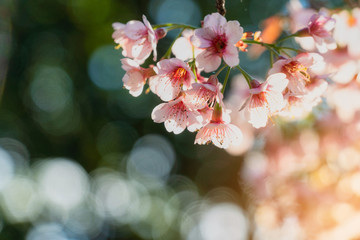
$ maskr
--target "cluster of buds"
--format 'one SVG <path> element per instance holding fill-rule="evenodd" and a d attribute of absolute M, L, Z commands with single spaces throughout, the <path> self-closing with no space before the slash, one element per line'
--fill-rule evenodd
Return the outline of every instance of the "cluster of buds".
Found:
<path fill-rule="evenodd" d="M 223 101 L 223 96 L 231 69 L 238 69 L 244 76 L 248 84 L 248 97 L 244 104 L 238 106 L 247 121 L 255 128 L 266 127 L 269 118 L 277 115 L 293 117 L 309 111 L 320 102 L 321 97 L 328 85 L 323 76 L 318 74 L 318 70 L 324 66 L 322 56 L 316 53 L 302 52 L 295 50 L 298 54 L 294 57 L 286 53 L 289 48 L 281 45 L 264 42 L 260 30 L 254 33 L 244 32 L 238 21 L 229 21 L 218 13 L 213 13 L 205 16 L 200 28 L 179 24 L 168 24 L 152 26 L 143 15 L 143 23 L 139 21 L 130 21 L 126 24 L 114 23 L 114 40 L 123 49 L 122 53 L 125 58 L 121 60 L 126 73 L 123 79 L 124 87 L 129 90 L 130 94 L 136 97 L 142 93 L 145 85 L 164 102 L 154 108 L 151 116 L 155 123 L 163 123 L 167 131 L 179 134 L 186 129 L 192 132 L 196 131 L 195 144 L 205 144 L 211 142 L 216 146 L 222 148 L 241 144 L 243 134 L 239 127 L 231 123 L 229 111 Z M 247 51 L 248 44 L 259 45 L 267 48 L 271 53 L 271 64 L 266 81 L 260 82 L 249 75 L 240 65 L 239 51 Z M 320 52 L 334 48 L 332 34 L 334 19 L 326 16 L 321 13 L 316 13 L 311 17 L 306 28 L 301 29 L 289 37 L 298 37 L 311 36 L 317 44 Z M 181 30 L 182 36 L 177 37 L 161 60 L 146 68 L 140 66 L 153 52 L 153 61 L 157 59 L 156 45 L 159 39 L 165 36 L 167 31 L 177 28 Z M 219 73 L 226 69 L 227 73 L 225 79 L 220 83 L 218 77 Z"/>

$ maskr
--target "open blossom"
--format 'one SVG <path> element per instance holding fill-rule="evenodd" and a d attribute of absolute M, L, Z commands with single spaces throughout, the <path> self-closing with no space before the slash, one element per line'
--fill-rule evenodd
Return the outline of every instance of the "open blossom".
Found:
<path fill-rule="evenodd" d="M 194 30 L 189 29 L 185 29 L 182 34 L 182 36 L 175 40 L 175 41 L 172 47 L 172 52 L 175 56 L 177 58 L 181 60 L 186 61 L 193 58 L 194 57 L 196 58 L 198 54 L 202 52 L 202 49 L 200 49 L 194 46 L 191 41 L 191 38 L 194 34 Z"/>
<path fill-rule="evenodd" d="M 140 63 L 143 63 L 150 55 L 153 50 L 154 61 L 156 60 L 157 56 L 156 46 L 159 39 L 165 36 L 165 33 L 163 29 L 159 29 L 155 32 L 145 16 L 143 15 L 143 23 L 139 21 L 134 20 L 130 21 L 126 24 L 118 23 L 119 22 L 113 23 L 114 32 L 112 36 L 114 40 L 119 46 L 123 48 L 122 55 L 126 57 L 131 58 Z"/>
<path fill-rule="evenodd" d="M 235 45 L 241 38 L 243 34 L 243 30 L 238 21 L 231 21 L 227 22 L 225 18 L 218 13 L 213 13 L 205 17 L 202 28 L 196 30 L 191 40 L 195 47 L 205 49 L 196 58 L 199 68 L 203 68 L 205 72 L 210 72 L 215 70 L 221 65 L 221 59 L 223 59 L 228 66 L 233 67 L 239 64 L 239 60 L 238 51 Z"/>
<path fill-rule="evenodd" d="M 222 111 L 221 107 L 215 107 L 213 112 L 211 121 L 198 131 L 195 140 L 194 144 L 206 144 L 212 142 L 216 146 L 220 148 L 227 148 L 232 145 L 237 146 L 241 143 L 243 136 L 241 130 L 236 126 L 227 122 L 222 116 Z"/>
<path fill-rule="evenodd" d="M 286 78 L 290 81 L 287 87 L 290 92 L 295 95 L 302 95 L 306 94 L 306 84 L 310 82 L 310 70 L 313 70 L 314 72 L 319 71 L 323 68 L 324 64 L 323 59 L 319 54 L 313 53 L 301 53 L 294 57 L 295 58 L 287 59 L 281 58 L 273 64 L 273 67 L 269 71 L 269 75 L 277 73 L 282 73 L 286 74 Z"/>
<path fill-rule="evenodd" d="M 196 109 L 202 109 L 206 107 L 206 106 L 210 106 L 210 107 L 214 106 L 215 102 L 221 102 L 223 97 L 223 96 L 220 90 L 221 86 L 221 85 L 218 81 L 217 77 L 215 75 L 211 75 L 207 81 L 202 83 L 193 83 L 191 89 L 186 91 L 185 94 L 185 100 L 191 108 Z"/>
<path fill-rule="evenodd" d="M 335 19 L 332 18 L 328 16 L 326 16 L 324 12 L 319 12 L 321 13 L 315 14 L 310 18 L 307 29 L 306 28 L 305 36 L 311 35 L 310 36 L 314 38 L 315 44 L 320 53 L 324 53 L 328 51 L 328 50 L 332 50 L 336 48 L 336 44 L 335 40 L 332 35 L 332 30 L 334 29 L 335 25 Z"/>
<path fill-rule="evenodd" d="M 287 93 L 284 97 L 287 103 L 286 107 L 279 112 L 279 116 L 283 117 L 289 120 L 297 120 L 302 118 L 306 116 L 311 112 L 313 108 L 321 102 L 321 97 L 325 92 L 327 88 L 328 84 L 325 80 L 321 79 L 316 79 L 306 86 L 307 90 L 307 94 L 300 97 L 296 97 L 289 93 Z"/>
<path fill-rule="evenodd" d="M 160 104 L 154 108 L 151 115 L 154 122 L 159 123 L 164 122 L 165 127 L 168 132 L 174 132 L 174 134 L 178 134 L 182 132 L 187 128 L 192 132 L 198 129 L 202 126 L 202 119 L 201 115 L 198 111 L 194 110 L 194 111 L 189 108 L 183 100 L 184 100 L 182 95 L 176 99 L 167 103 Z"/>
<path fill-rule="evenodd" d="M 287 8 L 289 12 L 290 16 L 290 29 L 292 33 L 296 32 L 300 29 L 306 29 L 307 31 L 307 28 L 309 21 L 313 15 L 317 13 L 317 11 L 311 8 L 304 8 L 300 0 L 290 0 L 287 5 Z M 314 51 L 316 50 L 314 38 L 310 36 L 302 36 L 300 37 L 295 37 L 295 41 L 300 45 L 302 49 L 309 51 Z"/>
<path fill-rule="evenodd" d="M 266 126 L 269 117 L 279 111 L 284 107 L 286 103 L 284 100 L 282 92 L 286 87 L 289 81 L 286 79 L 286 75 L 281 73 L 277 73 L 269 76 L 265 82 L 261 84 L 255 80 L 252 81 L 252 88 L 249 90 L 251 95 L 245 103 L 243 107 L 245 116 L 249 123 L 253 124 L 253 127 L 258 128 Z"/>
<path fill-rule="evenodd" d="M 338 84 L 347 84 L 354 80 L 356 76 L 360 71 L 360 63 L 358 59 L 352 56 L 347 49 L 335 49 L 337 50 L 327 52 L 326 54 L 323 54 L 324 60 L 326 63 L 326 74 L 328 74 L 331 80 Z"/>
<path fill-rule="evenodd" d="M 190 89 L 191 85 L 195 78 L 193 73 L 186 63 L 176 58 L 166 59 L 159 61 L 154 69 L 157 74 L 153 77 L 149 83 L 151 91 L 158 95 L 163 101 L 169 101 L 175 99 L 179 94 L 182 88 L 185 90 Z"/>
<path fill-rule="evenodd" d="M 142 68 L 137 62 L 131 59 L 125 58 L 121 59 L 122 65 L 123 63 L 122 67 L 126 72 L 122 80 L 123 80 L 123 84 L 126 89 L 128 89 L 130 94 L 135 97 L 139 96 L 142 93 L 144 85 L 146 82 L 147 78 L 151 77 L 154 73 L 155 74 L 151 68 L 147 69 Z"/>

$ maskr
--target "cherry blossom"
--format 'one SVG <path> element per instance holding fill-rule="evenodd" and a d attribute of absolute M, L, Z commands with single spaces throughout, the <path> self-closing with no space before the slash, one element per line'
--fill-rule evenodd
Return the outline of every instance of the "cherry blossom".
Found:
<path fill-rule="evenodd" d="M 128 58 L 123 58 L 125 59 L 121 59 L 122 65 L 123 63 L 122 67 L 126 72 L 122 80 L 125 88 L 128 89 L 130 94 L 135 97 L 139 96 L 142 93 L 144 85 L 146 82 L 147 78 L 148 78 L 155 74 L 155 73 L 152 69 L 152 68 L 147 69 L 140 67 L 140 66 L 137 62 L 133 60 Z"/>
<path fill-rule="evenodd" d="M 243 30 L 238 21 L 228 21 L 218 13 L 214 13 L 209 15 L 205 16 L 202 28 L 200 29 L 196 29 L 194 35 L 191 39 L 194 46 L 204 49 L 196 58 L 199 67 L 204 69 L 205 72 L 210 72 L 215 70 L 221 65 L 221 59 L 223 59 L 227 65 L 233 67 L 239 64 L 239 60 L 238 51 L 235 45 L 241 38 L 243 34 Z"/>
<path fill-rule="evenodd" d="M 188 130 L 192 132 L 198 129 L 202 126 L 202 119 L 201 115 L 198 111 L 194 111 L 189 108 L 184 101 L 183 95 L 174 100 L 167 103 L 162 103 L 155 107 L 152 112 L 151 116 L 155 123 L 159 123 L 164 122 L 165 127 L 168 132 L 174 132 L 174 134 L 178 134 L 182 132 L 187 128 Z"/>
<path fill-rule="evenodd" d="M 269 75 L 277 73 L 282 73 L 286 74 L 286 78 L 290 81 L 287 87 L 289 92 L 295 95 L 302 95 L 306 94 L 306 84 L 310 82 L 310 70 L 314 69 L 314 72 L 319 71 L 323 68 L 324 64 L 323 59 L 319 54 L 313 53 L 301 53 L 293 58 L 287 59 L 282 58 L 275 62 L 273 66 L 269 71 Z"/>
<path fill-rule="evenodd" d="M 307 92 L 306 94 L 300 97 L 287 93 L 284 97 L 287 103 L 286 107 L 280 111 L 278 115 L 289 120 L 298 120 L 305 117 L 311 112 L 313 108 L 321 102 L 321 97 L 327 89 L 328 84 L 325 80 L 321 79 L 313 79 L 311 83 L 306 86 Z"/>
<path fill-rule="evenodd" d="M 183 31 L 182 36 L 175 40 L 175 41 L 172 47 L 172 52 L 175 56 L 177 58 L 181 60 L 186 61 L 193 58 L 194 57 L 196 58 L 203 50 L 196 47 L 192 44 L 191 39 L 191 38 L 194 34 L 194 30 L 188 29 L 187 29 Z"/>
<path fill-rule="evenodd" d="M 335 40 L 332 35 L 332 30 L 334 29 L 335 25 L 335 19 L 334 19 L 330 17 L 324 12 L 319 12 L 321 13 L 315 14 L 310 18 L 307 28 L 299 31 L 300 35 L 308 36 L 309 35 L 314 38 L 315 44 L 315 45 L 320 53 L 324 53 L 328 51 L 328 50 L 332 50 L 336 48 L 336 44 Z"/>
<path fill-rule="evenodd" d="M 227 148 L 232 145 L 237 146 L 241 144 L 242 138 L 242 133 L 240 129 L 236 126 L 230 123 L 224 119 L 222 115 L 223 113 L 221 107 L 215 107 L 213 112 L 211 121 L 198 131 L 194 143 L 202 145 L 211 142 L 216 146 L 220 148 Z"/>
<path fill-rule="evenodd" d="M 176 58 L 166 59 L 159 61 L 154 69 L 157 74 L 149 81 L 151 91 L 158 95 L 163 101 L 169 101 L 175 99 L 179 94 L 182 87 L 185 91 L 190 88 L 193 81 L 194 81 L 195 77 L 193 73 L 186 63 Z"/>
<path fill-rule="evenodd" d="M 207 106 L 214 106 L 215 102 L 219 102 L 222 100 L 223 96 L 220 90 L 221 85 L 218 81 L 217 77 L 215 75 L 211 75 L 207 81 L 202 83 L 193 83 L 191 89 L 186 91 L 185 94 L 185 101 L 194 109 L 201 109 L 206 107 Z"/>
<path fill-rule="evenodd" d="M 139 21 L 134 20 L 130 21 L 126 24 L 118 23 L 119 22 L 113 23 L 114 32 L 112 36 L 114 40 L 119 46 L 123 48 L 122 55 L 129 58 L 133 58 L 133 59 L 141 64 L 149 57 L 152 51 L 154 56 L 153 60 L 155 61 L 157 57 L 157 53 L 156 48 L 158 39 L 165 36 L 165 30 L 159 29 L 155 32 L 145 16 L 143 14 L 143 23 Z"/>
<path fill-rule="evenodd" d="M 282 92 L 286 87 L 289 81 L 286 79 L 286 75 L 281 73 L 277 73 L 269 76 L 265 82 L 261 84 L 255 80 L 252 81 L 252 88 L 249 90 L 251 95 L 250 96 L 243 106 L 245 116 L 249 123 L 253 124 L 253 127 L 258 128 L 266 126 L 269 117 L 279 111 L 284 107 L 286 103 L 283 98 Z"/>

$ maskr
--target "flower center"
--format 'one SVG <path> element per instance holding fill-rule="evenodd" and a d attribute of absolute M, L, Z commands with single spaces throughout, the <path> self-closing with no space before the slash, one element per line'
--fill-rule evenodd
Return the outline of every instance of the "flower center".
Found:
<path fill-rule="evenodd" d="M 180 102 L 174 105 L 169 109 L 171 109 L 170 111 L 170 115 L 178 115 L 176 114 L 180 112 L 183 113 L 187 111 L 187 109 L 183 102 L 181 100 Z"/>
<path fill-rule="evenodd" d="M 289 63 L 284 65 L 283 67 L 283 71 L 286 72 L 292 76 L 296 76 L 297 71 L 298 72 L 303 76 L 302 79 L 308 82 L 310 81 L 310 76 L 307 71 L 307 68 L 303 65 L 297 61 L 292 61 Z"/>
<path fill-rule="evenodd" d="M 214 38 L 212 44 L 213 42 L 213 46 L 216 52 L 222 54 L 223 52 L 223 51 L 227 45 L 227 40 L 224 34 L 223 35 L 219 35 Z"/>
<path fill-rule="evenodd" d="M 173 81 L 173 83 L 182 82 L 186 76 L 187 75 L 187 71 L 184 68 L 180 67 L 178 68 L 170 74 L 170 77 Z"/>

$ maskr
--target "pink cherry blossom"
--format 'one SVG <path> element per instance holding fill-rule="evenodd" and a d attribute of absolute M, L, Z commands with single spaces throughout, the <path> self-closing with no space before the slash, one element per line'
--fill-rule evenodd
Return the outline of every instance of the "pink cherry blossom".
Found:
<path fill-rule="evenodd" d="M 221 92 L 220 91 L 221 85 L 215 75 L 211 75 L 207 82 L 199 83 L 193 83 L 191 89 L 186 91 L 185 94 L 185 100 L 191 108 L 196 109 L 201 109 L 206 107 L 207 106 L 213 107 L 215 103 L 215 102 L 219 102 L 222 101 L 223 96 Z"/>
<path fill-rule="evenodd" d="M 169 101 L 175 99 L 179 94 L 182 88 L 185 90 L 190 89 L 191 85 L 195 78 L 193 73 L 186 63 L 176 58 L 166 59 L 159 61 L 154 69 L 157 74 L 149 81 L 151 91 L 158 95 L 163 101 Z"/>
<path fill-rule="evenodd" d="M 139 96 L 142 93 L 144 85 L 146 82 L 147 78 L 148 78 L 153 74 L 154 74 L 153 70 L 151 68 L 147 69 L 140 67 L 140 66 L 137 62 L 133 60 L 128 58 L 123 58 L 125 59 L 121 59 L 122 65 L 123 63 L 122 67 L 126 72 L 122 80 L 123 80 L 123 84 L 126 89 L 128 89 L 130 94 L 135 97 Z"/>
<path fill-rule="evenodd" d="M 199 68 L 203 68 L 205 72 L 210 72 L 215 70 L 221 65 L 221 59 L 223 59 L 227 65 L 233 67 L 239 64 L 239 60 L 238 51 L 235 45 L 241 38 L 243 33 L 243 29 L 240 25 L 238 21 L 231 21 L 227 22 L 225 18 L 218 13 L 213 13 L 205 17 L 202 28 L 196 30 L 191 40 L 194 46 L 204 49 L 196 58 Z"/>
<path fill-rule="evenodd" d="M 211 121 L 213 110 L 214 109 L 207 106 L 205 107 L 197 110 L 200 114 L 201 115 L 203 120 L 202 122 L 202 126 L 206 125 L 207 124 Z"/>
<path fill-rule="evenodd" d="M 118 23 L 119 22 L 113 23 L 114 32 L 112 36 L 115 42 L 119 44 L 123 49 L 122 53 L 124 57 L 132 58 L 141 64 L 149 57 L 153 50 L 154 61 L 156 60 L 157 56 L 156 46 L 159 38 L 164 37 L 164 30 L 160 29 L 155 32 L 145 16 L 143 15 L 143 23 L 139 21 L 134 20 L 130 21 L 126 24 Z"/>
<path fill-rule="evenodd" d="M 328 84 L 325 80 L 321 79 L 316 79 L 311 81 L 311 83 L 306 86 L 307 90 L 307 94 L 300 97 L 293 96 L 292 94 L 287 93 L 284 97 L 287 103 L 286 107 L 280 111 L 278 115 L 288 120 L 298 120 L 307 116 L 312 110 L 316 106 L 322 101 L 321 97 L 325 92 L 327 88 Z"/>
<path fill-rule="evenodd" d="M 185 29 L 182 34 L 182 36 L 175 40 L 175 41 L 172 47 L 172 52 L 175 56 L 177 58 L 181 60 L 186 61 L 193 58 L 194 57 L 196 58 L 203 50 L 196 47 L 192 44 L 191 39 L 191 38 L 194 34 L 194 30 L 189 29 Z"/>
<path fill-rule="evenodd" d="M 269 76 L 265 82 L 261 84 L 254 79 L 252 83 L 253 87 L 249 90 L 251 95 L 245 103 L 243 107 L 245 116 L 249 123 L 250 123 L 256 128 L 265 127 L 267 123 L 269 117 L 273 115 L 282 109 L 286 104 L 283 98 L 282 92 L 286 87 L 289 81 L 286 79 L 286 75 L 281 73 L 277 73 Z"/>
<path fill-rule="evenodd" d="M 269 75 L 277 73 L 282 73 L 286 74 L 286 78 L 290 81 L 287 87 L 290 92 L 295 95 L 302 95 L 306 94 L 306 84 L 310 82 L 310 75 L 309 71 L 313 69 L 314 72 L 318 71 L 322 68 L 324 64 L 323 59 L 319 54 L 313 53 L 301 53 L 294 57 L 295 58 L 287 59 L 281 58 L 273 64 L 273 67 L 269 71 Z"/>
<path fill-rule="evenodd" d="M 237 146 L 241 144 L 242 138 L 242 132 L 238 127 L 223 120 L 222 115 L 222 110 L 215 107 L 212 117 L 211 121 L 198 131 L 194 143 L 202 145 L 211 142 L 216 146 L 220 148 L 227 148 L 232 145 Z"/>
<path fill-rule="evenodd" d="M 151 115 L 154 122 L 159 123 L 164 122 L 165 127 L 168 132 L 174 132 L 174 134 L 178 134 L 182 132 L 187 128 L 192 132 L 198 129 L 202 126 L 201 121 L 202 123 L 202 118 L 199 112 L 195 110 L 194 111 L 189 108 L 183 100 L 183 96 L 181 96 L 176 99 L 167 103 L 160 104 L 154 108 Z"/>
<path fill-rule="evenodd" d="M 336 44 L 335 40 L 332 35 L 332 30 L 334 29 L 335 25 L 335 19 L 332 18 L 327 16 L 324 12 L 319 12 L 321 13 L 315 14 L 310 18 L 310 19 L 307 30 L 309 35 L 313 37 L 316 46 L 320 53 L 324 53 L 328 51 L 328 50 L 332 50 L 336 48 Z"/>

